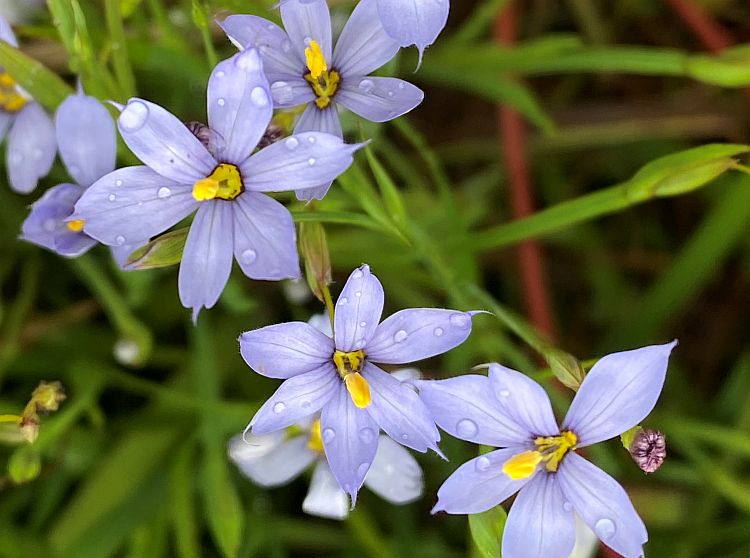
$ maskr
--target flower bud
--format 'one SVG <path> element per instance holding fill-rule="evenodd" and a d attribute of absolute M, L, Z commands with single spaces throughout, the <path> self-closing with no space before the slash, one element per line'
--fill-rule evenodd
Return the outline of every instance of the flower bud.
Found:
<path fill-rule="evenodd" d="M 324 291 L 332 280 L 330 259 L 325 231 L 322 225 L 318 222 L 304 222 L 300 224 L 299 237 L 300 251 L 303 257 L 305 264 L 306 277 L 311 290 L 320 301 L 324 302 Z"/>
<path fill-rule="evenodd" d="M 640 469 L 647 473 L 652 473 L 659 469 L 666 457 L 666 443 L 664 435 L 660 432 L 655 430 L 639 428 L 635 434 L 628 448 L 631 456 Z"/>

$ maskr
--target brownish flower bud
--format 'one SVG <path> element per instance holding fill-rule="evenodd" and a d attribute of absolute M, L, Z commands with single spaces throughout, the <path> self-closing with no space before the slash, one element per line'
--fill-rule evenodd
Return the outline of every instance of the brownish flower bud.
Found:
<path fill-rule="evenodd" d="M 666 457 L 666 441 L 664 435 L 659 431 L 648 429 L 639 429 L 636 433 L 630 445 L 629 450 L 631 456 L 640 469 L 647 473 L 652 473 L 659 469 Z"/>

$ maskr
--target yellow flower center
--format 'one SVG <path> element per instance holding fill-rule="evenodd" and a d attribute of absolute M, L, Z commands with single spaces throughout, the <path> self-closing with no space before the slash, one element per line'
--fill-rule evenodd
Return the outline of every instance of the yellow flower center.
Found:
<path fill-rule="evenodd" d="M 556 472 L 561 461 L 568 451 L 574 450 L 577 443 L 577 437 L 572 431 L 566 431 L 557 436 L 545 437 L 538 437 L 533 441 L 538 449 L 524 452 L 514 455 L 503 464 L 502 471 L 514 480 L 518 480 L 530 477 L 536 470 L 538 465 L 544 461 L 547 472 Z"/>
<path fill-rule="evenodd" d="M 193 191 L 193 197 L 198 201 L 204 201 L 218 198 L 226 200 L 232 200 L 239 196 L 244 190 L 244 186 L 242 180 L 238 167 L 232 164 L 223 163 L 218 165 L 208 177 L 199 180 L 194 184 Z"/>
<path fill-rule="evenodd" d="M 313 423 L 311 427 L 308 441 L 307 446 L 309 450 L 320 453 L 324 453 L 324 448 L 322 439 L 320 419 L 316 419 Z"/>
<path fill-rule="evenodd" d="M 361 350 L 350 352 L 334 351 L 333 360 L 339 374 L 344 381 L 347 389 L 355 405 L 359 408 L 365 408 L 369 406 L 371 402 L 371 396 L 368 382 L 360 373 L 365 357 L 365 353 Z"/>
<path fill-rule="evenodd" d="M 312 89 L 316 96 L 315 102 L 319 109 L 324 109 L 329 105 L 339 86 L 340 78 L 340 74 L 334 70 L 328 70 L 328 66 L 319 44 L 313 40 L 305 50 L 306 65 L 310 72 L 303 77 L 309 82 Z"/>
<path fill-rule="evenodd" d="M 83 220 L 74 220 L 65 223 L 69 231 L 77 233 L 80 232 L 84 229 L 85 221 Z"/>
<path fill-rule="evenodd" d="M 0 74 L 0 110 L 7 112 L 18 112 L 28 103 L 25 97 L 19 93 L 15 80 L 6 72 L 2 71 Z"/>

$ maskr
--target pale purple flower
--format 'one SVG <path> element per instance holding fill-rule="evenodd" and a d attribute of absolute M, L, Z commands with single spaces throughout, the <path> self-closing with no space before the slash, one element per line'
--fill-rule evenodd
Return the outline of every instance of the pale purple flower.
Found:
<path fill-rule="evenodd" d="M 20 193 L 29 193 L 36 188 L 38 180 L 48 174 L 54 161 L 57 149 L 55 135 L 55 129 L 51 119 L 44 109 L 22 90 L 5 70 L 0 67 L 0 142 L 7 136 L 6 164 L 11 188 Z M 18 43 L 10 26 L 4 18 L 0 17 L 0 39 L 16 47 Z"/>
<path fill-rule="evenodd" d="M 558 428 L 549 399 L 541 386 L 523 374 L 496 364 L 489 365 L 489 376 L 468 375 L 440 381 L 416 381 L 420 395 L 440 427 L 455 437 L 475 443 L 502 448 L 482 455 L 460 466 L 441 486 L 433 512 L 444 511 L 454 514 L 475 514 L 490 509 L 519 491 L 509 514 L 503 535 L 502 554 L 504 558 L 568 558 L 575 543 L 575 514 L 579 515 L 602 542 L 626 558 L 637 558 L 643 555 L 643 545 L 648 539 L 646 528 L 622 487 L 609 475 L 577 454 L 575 450 L 615 437 L 637 424 L 651 412 L 662 390 L 673 342 L 609 355 L 598 361 L 585 378 L 562 424 Z"/>
<path fill-rule="evenodd" d="M 320 411 L 323 443 L 330 467 L 341 488 L 351 496 L 353 503 L 375 456 L 381 429 L 396 442 L 421 452 L 431 449 L 439 453 L 437 443 L 440 437 L 433 418 L 412 387 L 399 381 L 374 363 L 401 364 L 417 361 L 446 352 L 466 340 L 472 329 L 472 313 L 441 309 L 409 309 L 400 311 L 380 322 L 384 299 L 382 286 L 365 264 L 351 274 L 339 297 L 335 307 L 333 339 L 303 321 L 274 325 L 244 333 L 240 338 L 241 353 L 248 365 L 261 375 L 286 380 L 255 415 L 246 430 L 257 436 L 284 429 Z"/>
<path fill-rule="evenodd" d="M 262 53 L 275 107 L 284 108 L 307 105 L 296 125 L 295 132 L 322 131 L 343 137 L 338 112 L 339 104 L 371 122 L 385 122 L 402 115 L 420 104 L 424 95 L 419 88 L 403 80 L 389 77 L 374 77 L 368 75 L 391 60 L 399 50 L 399 44 L 385 32 L 378 16 L 377 0 L 361 0 L 333 47 L 330 14 L 325 0 L 287 0 L 280 7 L 285 30 L 260 17 L 248 15 L 230 16 L 220 24 L 229 37 L 238 48 L 257 47 Z M 300 199 L 322 199 L 331 183 L 325 183 L 313 189 L 297 193 Z"/>
<path fill-rule="evenodd" d="M 75 205 L 85 190 L 100 178 L 114 170 L 116 161 L 116 135 L 113 121 L 105 107 L 95 98 L 79 93 L 70 96 L 60 105 L 56 113 L 55 129 L 61 158 L 74 182 L 60 184 L 50 189 L 32 205 L 30 214 L 23 224 L 21 238 L 67 257 L 75 257 L 85 253 L 98 242 L 83 232 L 84 223 L 80 221 L 66 221 L 73 213 Z"/>
<path fill-rule="evenodd" d="M 316 132 L 296 134 L 253 153 L 271 121 L 273 107 L 260 55 L 256 49 L 248 49 L 218 64 L 211 75 L 208 86 L 208 121 L 211 133 L 208 148 L 176 117 L 160 106 L 139 98 L 130 99 L 117 120 L 120 133 L 131 150 L 146 165 L 120 169 L 105 176 L 88 189 L 77 204 L 73 219 L 83 219 L 87 234 L 106 244 L 117 246 L 145 241 L 163 232 L 191 214 L 197 211 L 189 231 L 179 272 L 179 293 L 183 305 L 193 309 L 194 320 L 203 307 L 210 308 L 216 303 L 230 275 L 233 259 L 237 261 L 244 274 L 253 279 L 278 280 L 300 276 L 295 230 L 289 210 L 264 192 L 305 189 L 335 178 L 351 164 L 353 153 L 360 145 L 346 145 L 337 136 Z"/>

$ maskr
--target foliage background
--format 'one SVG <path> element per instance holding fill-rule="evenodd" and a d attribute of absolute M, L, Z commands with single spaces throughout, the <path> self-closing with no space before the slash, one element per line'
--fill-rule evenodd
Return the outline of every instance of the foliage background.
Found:
<path fill-rule="evenodd" d="M 676 1 L 519 1 L 518 45 L 499 49 L 492 39 L 493 18 L 506 4 L 501 0 L 454 1 L 449 25 L 415 74 L 416 52 L 406 51 L 387 69 L 425 87 L 426 102 L 406 118 L 381 126 L 348 122 L 349 136 L 375 139 L 322 203 L 307 208 L 285 195 L 299 221 L 325 222 L 337 291 L 353 267 L 367 261 L 386 287 L 386 313 L 417 305 L 488 309 L 497 315 L 477 317 L 474 335 L 460 349 L 420 365 L 428 377 L 460 374 L 479 362 L 500 361 L 544 380 L 561 412 L 572 394 L 556 383 L 532 347 L 549 356 L 549 348 L 522 317 L 530 286 L 519 272 L 516 246 L 525 239 L 540 239 L 555 345 L 584 360 L 627 348 L 679 338 L 662 399 L 646 425 L 665 431 L 671 455 L 659 473 L 645 478 L 616 440 L 592 449 L 589 456 L 625 484 L 650 530 L 649 556 L 745 558 L 750 550 L 750 344 L 750 176 L 728 169 L 745 148 L 694 152 L 638 170 L 660 157 L 706 143 L 746 143 L 750 100 L 740 86 L 750 84 L 750 55 L 742 49 L 714 57 L 675 10 Z M 426 474 L 426 497 L 414 504 L 396 509 L 364 490 L 351 519 L 340 524 L 301 515 L 306 481 L 266 492 L 244 480 L 226 458 L 225 441 L 242 428 L 277 383 L 250 373 L 238 354 L 236 339 L 241 331 L 289 319 L 305 320 L 323 308 L 315 299 L 290 298 L 284 285 L 249 281 L 236 270 L 216 309 L 203 313 L 196 329 L 177 298 L 176 267 L 121 274 L 103 247 L 71 262 L 16 240 L 29 203 L 47 187 L 67 180 L 60 163 L 31 198 L 15 195 L 4 182 L 0 188 L 0 412 L 18 413 L 39 380 L 62 380 L 69 395 L 59 412 L 45 419 L 35 446 L 1 445 L 0 460 L 19 467 L 41 455 L 42 471 L 31 482 L 15 484 L 6 471 L 0 480 L 0 556 L 126 557 L 271 556 L 485 556 L 473 546 L 465 517 L 429 516 L 437 487 L 458 464 L 476 454 L 477 448 L 445 437 L 442 445 L 451 462 L 418 455 Z M 166 106 L 185 120 L 205 120 L 204 91 L 212 61 L 235 52 L 211 20 L 235 12 L 277 17 L 270 2 L 235 0 L 48 0 L 54 19 L 43 6 L 17 30 L 24 52 L 74 85 L 78 73 L 88 93 L 122 102 L 135 93 Z M 551 209 L 512 225 L 511 189 L 495 115 L 499 102 L 522 112 L 529 125 L 524 143 L 538 207 Z M 67 93 L 64 84 L 0 46 L 0 63 L 25 75 L 22 83 L 51 109 Z M 750 37 L 750 15 L 739 0 L 703 0 L 695 5 L 740 42 Z M 344 16 L 352 1 L 330 1 Z M 120 163 L 133 163 L 123 147 Z"/>

